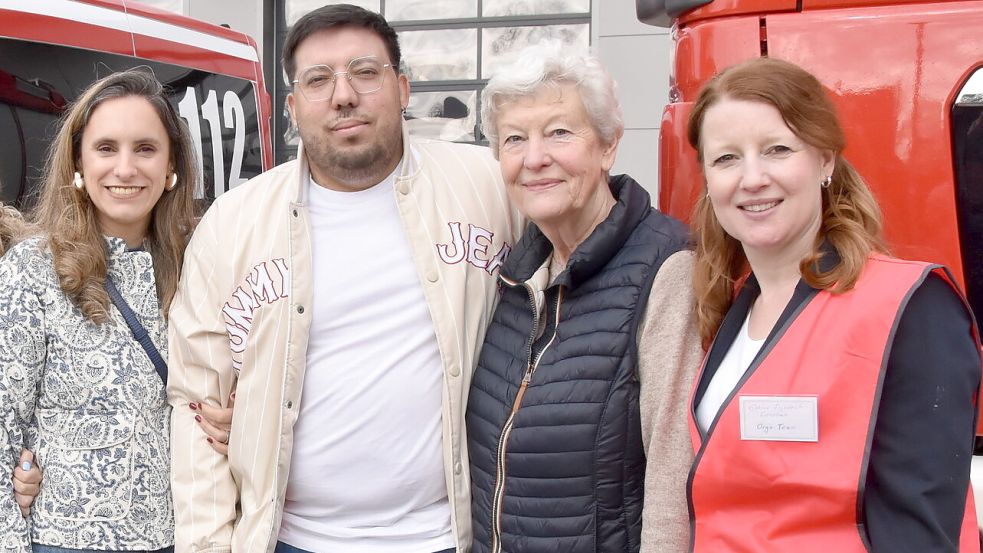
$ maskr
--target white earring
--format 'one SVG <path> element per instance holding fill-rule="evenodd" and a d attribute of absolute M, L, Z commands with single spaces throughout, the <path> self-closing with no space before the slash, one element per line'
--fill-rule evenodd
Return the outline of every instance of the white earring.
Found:
<path fill-rule="evenodd" d="M 74 174 L 73 184 L 77 190 L 82 191 L 84 188 L 84 182 L 82 176 L 77 170 Z"/>
<path fill-rule="evenodd" d="M 832 180 L 832 176 L 831 175 L 827 175 L 821 182 L 821 187 L 824 188 L 829 188 L 831 184 Z"/>
<path fill-rule="evenodd" d="M 173 190 L 177 185 L 178 178 L 176 172 L 172 174 L 170 180 L 166 188 L 169 191 Z"/>

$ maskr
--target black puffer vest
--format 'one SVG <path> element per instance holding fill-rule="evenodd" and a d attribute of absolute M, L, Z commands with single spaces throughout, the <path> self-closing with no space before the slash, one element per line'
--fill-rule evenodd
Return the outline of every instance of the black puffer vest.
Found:
<path fill-rule="evenodd" d="M 531 224 L 500 272 L 504 291 L 486 337 L 472 383 L 467 414 L 467 427 L 472 479 L 473 553 L 588 553 L 637 552 L 639 548 L 645 463 L 640 430 L 636 337 L 653 279 L 664 260 L 687 245 L 687 230 L 682 224 L 650 208 L 649 194 L 628 176 L 611 177 L 610 185 L 617 202 L 608 216 L 571 255 L 566 268 L 545 291 L 545 308 L 538 314 L 529 280 L 550 256 L 553 247 L 540 230 Z M 537 340 L 534 327 L 539 320 L 545 329 Z"/>

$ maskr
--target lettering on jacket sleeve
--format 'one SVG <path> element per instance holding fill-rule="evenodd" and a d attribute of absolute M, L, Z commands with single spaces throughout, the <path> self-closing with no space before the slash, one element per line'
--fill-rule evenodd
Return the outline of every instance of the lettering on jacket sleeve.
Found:
<path fill-rule="evenodd" d="M 491 274 L 501 266 L 511 251 L 511 246 L 504 241 L 496 253 L 492 254 L 489 249 L 493 244 L 494 233 L 484 228 L 469 224 L 467 226 L 467 236 L 464 235 L 462 222 L 447 222 L 450 233 L 450 243 L 436 244 L 437 253 L 441 260 L 448 264 L 456 264 L 464 261 Z"/>
<path fill-rule="evenodd" d="M 253 267 L 244 280 L 233 292 L 230 299 L 223 306 L 223 313 L 232 353 L 234 371 L 238 373 L 242 365 L 242 361 L 255 312 L 261 307 L 289 297 L 289 271 L 283 257 L 269 261 L 264 261 Z"/>

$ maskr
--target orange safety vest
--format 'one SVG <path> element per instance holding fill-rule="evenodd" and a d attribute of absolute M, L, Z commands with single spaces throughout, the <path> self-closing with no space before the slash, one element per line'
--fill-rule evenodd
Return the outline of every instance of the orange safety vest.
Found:
<path fill-rule="evenodd" d="M 869 454 L 888 350 L 900 313 L 914 289 L 933 271 L 952 283 L 941 267 L 872 255 L 854 289 L 844 294 L 817 293 L 778 337 L 771 350 L 762 352 L 722 408 L 705 441 L 695 421 L 695 406 L 691 399 L 690 430 L 696 457 L 689 484 L 692 525 L 692 549 L 695 553 L 744 552 L 842 553 L 869 551 L 869 545 L 860 521 Z M 742 440 L 740 396 L 772 398 L 779 396 L 817 397 L 818 442 Z M 972 493 L 968 490 L 959 551 L 979 553 L 980 545 Z"/>

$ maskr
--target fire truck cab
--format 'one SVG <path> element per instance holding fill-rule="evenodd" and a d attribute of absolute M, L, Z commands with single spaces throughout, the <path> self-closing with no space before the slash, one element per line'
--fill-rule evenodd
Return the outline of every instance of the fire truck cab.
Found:
<path fill-rule="evenodd" d="M 206 202 L 273 165 L 270 135 L 270 98 L 264 86 L 262 68 L 255 42 L 245 34 L 125 0 L 0 0 L 0 141 L 4 151 L 0 158 L 0 201 L 24 209 L 32 206 L 50 141 L 56 132 L 60 115 L 88 84 L 113 72 L 138 67 L 148 68 L 170 91 L 170 100 L 187 122 L 202 162 L 203 180 L 195 195 Z"/>

